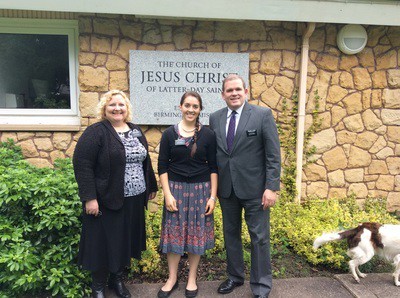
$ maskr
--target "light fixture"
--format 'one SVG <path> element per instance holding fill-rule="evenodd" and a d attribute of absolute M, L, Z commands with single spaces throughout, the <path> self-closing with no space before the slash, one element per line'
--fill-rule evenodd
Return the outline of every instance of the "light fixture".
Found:
<path fill-rule="evenodd" d="M 343 53 L 351 55 L 356 54 L 362 51 L 366 45 L 367 41 L 367 33 L 364 27 L 360 25 L 354 24 L 349 24 L 340 29 L 337 36 L 337 44 L 339 48 Z"/>

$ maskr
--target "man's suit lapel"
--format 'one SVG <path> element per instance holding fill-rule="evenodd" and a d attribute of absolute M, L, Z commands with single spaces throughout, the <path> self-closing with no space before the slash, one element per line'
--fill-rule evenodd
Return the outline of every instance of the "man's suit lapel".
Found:
<path fill-rule="evenodd" d="M 232 151 L 233 152 L 234 151 L 236 146 L 240 139 L 240 138 L 244 137 L 245 128 L 249 119 L 250 119 L 251 111 L 251 105 L 246 102 L 245 103 L 240 118 L 235 135 Z"/>

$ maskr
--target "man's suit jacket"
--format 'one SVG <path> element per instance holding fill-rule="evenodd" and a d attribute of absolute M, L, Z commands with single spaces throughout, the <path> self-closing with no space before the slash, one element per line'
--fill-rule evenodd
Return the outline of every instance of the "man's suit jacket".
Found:
<path fill-rule="evenodd" d="M 275 190 L 279 190 L 280 186 L 280 172 L 281 168 L 280 147 L 276 124 L 270 109 L 253 105 L 245 102 L 237 128 L 231 153 L 227 152 L 226 133 L 226 125 L 228 109 L 225 107 L 211 114 L 210 119 L 210 128 L 216 133 L 217 143 L 218 185 L 218 196 L 222 198 L 229 198 L 232 188 L 239 199 L 261 199 L 265 189 Z"/>

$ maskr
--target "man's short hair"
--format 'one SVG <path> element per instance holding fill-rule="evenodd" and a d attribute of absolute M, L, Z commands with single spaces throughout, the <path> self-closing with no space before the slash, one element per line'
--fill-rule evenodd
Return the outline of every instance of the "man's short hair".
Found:
<path fill-rule="evenodd" d="M 240 79 L 242 81 L 243 87 L 245 90 L 246 88 L 246 84 L 243 78 L 240 76 L 236 74 L 230 74 L 225 78 L 224 79 L 222 83 L 222 91 L 224 91 L 225 85 L 226 82 L 235 80 Z"/>

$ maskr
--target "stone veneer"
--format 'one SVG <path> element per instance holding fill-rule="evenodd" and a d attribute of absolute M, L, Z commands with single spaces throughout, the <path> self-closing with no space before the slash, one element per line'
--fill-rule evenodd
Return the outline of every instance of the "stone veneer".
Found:
<path fill-rule="evenodd" d="M 313 94 L 316 89 L 321 97 L 319 110 L 322 126 L 314 136 L 311 143 L 316 146 L 315 162 L 304 168 L 302 197 L 316 195 L 323 197 L 344 196 L 354 193 L 360 201 L 368 196 L 380 196 L 388 199 L 388 210 L 400 209 L 400 27 L 368 26 L 368 44 L 360 54 L 349 56 L 340 52 L 336 45 L 336 35 L 342 25 L 332 24 L 319 24 L 311 37 L 308 70 L 307 93 L 311 94 L 307 106 L 306 124 L 310 124 L 314 103 Z M 250 52 L 250 71 L 251 103 L 270 107 L 279 123 L 283 98 L 290 98 L 298 87 L 301 37 L 301 33 L 305 26 L 303 23 L 253 21 L 239 22 L 223 22 L 135 18 L 131 16 L 85 14 L 79 16 L 79 65 L 80 110 L 82 118 L 82 130 L 96 121 L 95 115 L 96 105 L 101 94 L 111 89 L 121 89 L 129 93 L 128 74 L 129 50 L 195 51 L 200 52 Z M 39 166 L 50 166 L 57 157 L 71 157 L 77 140 L 81 133 L 57 132 L 2 132 L 1 141 L 12 138 L 20 145 L 27 160 Z M 144 130 L 149 142 L 153 164 L 156 170 L 159 141 L 164 127 L 144 126 Z"/>

